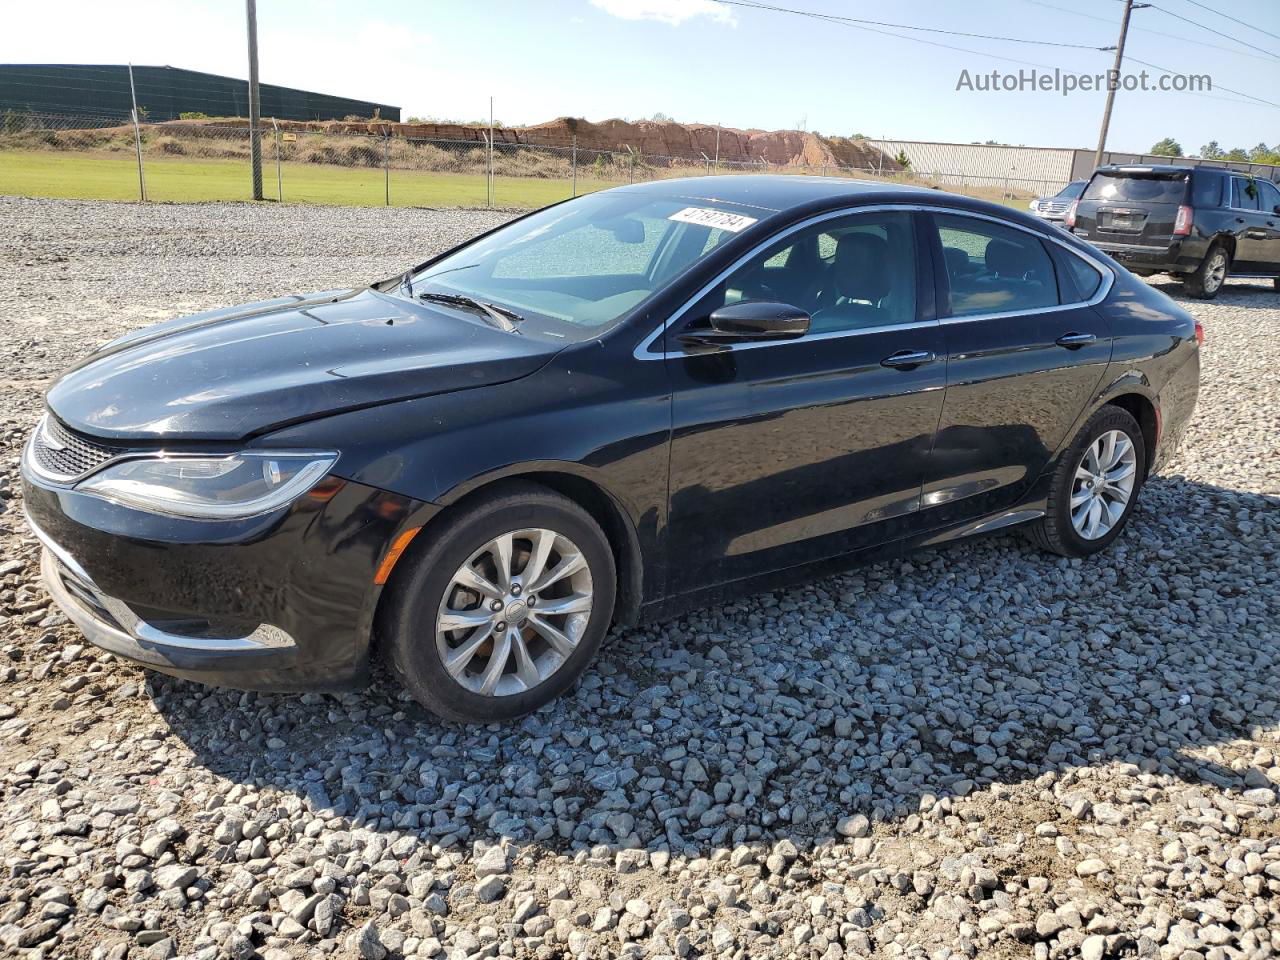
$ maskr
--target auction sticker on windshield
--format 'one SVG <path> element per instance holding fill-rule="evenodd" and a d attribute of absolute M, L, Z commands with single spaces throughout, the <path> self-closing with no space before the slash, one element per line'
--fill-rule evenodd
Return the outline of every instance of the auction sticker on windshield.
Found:
<path fill-rule="evenodd" d="M 738 233 L 757 222 L 756 218 L 709 208 L 687 207 L 669 216 L 668 220 L 683 222 L 721 229 L 729 232 Z"/>

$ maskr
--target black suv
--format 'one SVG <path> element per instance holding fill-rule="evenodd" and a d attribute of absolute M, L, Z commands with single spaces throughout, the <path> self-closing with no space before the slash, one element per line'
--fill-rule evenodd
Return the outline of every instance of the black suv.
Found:
<path fill-rule="evenodd" d="M 1099 167 L 1066 217 L 1065 226 L 1141 276 L 1166 272 L 1182 280 L 1189 295 L 1205 300 L 1216 296 L 1227 276 L 1270 277 L 1280 291 L 1280 190 L 1275 183 L 1230 170 L 1203 167 L 1126 165 Z"/>

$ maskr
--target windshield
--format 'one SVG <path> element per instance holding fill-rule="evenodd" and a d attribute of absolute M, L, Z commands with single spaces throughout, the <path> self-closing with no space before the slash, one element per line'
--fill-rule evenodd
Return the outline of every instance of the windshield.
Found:
<path fill-rule="evenodd" d="M 1120 201 L 1142 201 L 1180 204 L 1184 202 L 1188 175 L 1184 171 L 1176 174 L 1099 173 L 1094 175 L 1084 194 L 1085 200 Z"/>
<path fill-rule="evenodd" d="M 1057 197 L 1061 199 L 1074 199 L 1079 197 L 1082 193 L 1086 184 L 1085 181 L 1077 181 L 1069 184 L 1061 190 Z"/>
<path fill-rule="evenodd" d="M 667 199 L 618 191 L 590 195 L 535 213 L 421 270 L 412 277 L 413 294 L 462 295 L 491 303 L 527 318 L 550 319 L 561 335 L 572 336 L 574 327 L 593 333 L 616 321 L 728 239 L 755 224 L 766 212 L 757 209 L 679 198 Z"/>

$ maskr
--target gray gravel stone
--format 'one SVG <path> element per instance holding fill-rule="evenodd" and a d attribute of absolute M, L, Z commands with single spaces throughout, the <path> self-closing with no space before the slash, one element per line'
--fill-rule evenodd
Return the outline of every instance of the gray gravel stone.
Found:
<path fill-rule="evenodd" d="M 1280 463 L 1275 455 L 1280 344 L 1257 333 L 1280 325 L 1280 299 L 1269 288 L 1234 280 L 1213 303 L 1190 302 L 1167 280 L 1153 280 L 1206 323 L 1200 407 L 1176 456 L 1148 480 L 1132 524 L 1108 551 L 1083 564 L 1041 555 L 1012 535 L 974 541 L 694 612 L 669 623 L 616 631 L 580 684 L 557 703 L 512 725 L 465 728 L 435 722 L 383 681 L 357 694 L 277 696 L 217 690 L 147 673 L 86 645 L 39 587 L 37 546 L 22 522 L 18 459 L 51 377 L 100 342 L 166 317 L 293 291 L 339 287 L 389 275 L 505 218 L 502 212 L 224 205 L 107 204 L 0 200 L 0 643 L 0 950 L 72 957 L 172 949 L 203 960 L 298 955 L 510 956 L 831 958 L 889 953 L 910 960 L 948 956 L 1223 958 L 1266 955 L 1280 926 L 1279 755 Z"/>

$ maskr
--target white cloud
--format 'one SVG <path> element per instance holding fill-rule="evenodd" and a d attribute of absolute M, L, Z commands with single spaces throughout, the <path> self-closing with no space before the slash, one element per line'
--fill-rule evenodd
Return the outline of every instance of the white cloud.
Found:
<path fill-rule="evenodd" d="M 716 22 L 728 25 L 736 25 L 736 19 L 728 6 L 709 0 L 590 0 L 592 5 L 616 17 L 631 20 L 654 20 L 676 26 L 691 18 L 705 16 Z"/>

